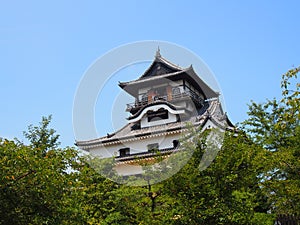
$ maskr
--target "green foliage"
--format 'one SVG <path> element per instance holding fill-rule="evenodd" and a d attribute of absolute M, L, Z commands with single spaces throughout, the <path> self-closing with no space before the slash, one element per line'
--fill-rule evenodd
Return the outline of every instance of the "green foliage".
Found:
<path fill-rule="evenodd" d="M 1 167 L 0 172 L 0 224 L 67 224 L 71 221 L 79 219 L 80 204 L 72 200 L 77 196 L 76 183 L 74 186 L 74 181 L 78 173 L 69 171 L 76 164 L 78 159 L 77 153 L 73 148 L 59 149 L 55 148 L 57 145 L 57 136 L 50 130 L 47 127 L 50 121 L 43 118 L 42 126 L 38 128 L 31 126 L 26 135 L 33 143 L 27 146 L 18 141 L 0 140 L 0 163 Z"/>
<path fill-rule="evenodd" d="M 269 154 L 263 163 L 264 171 L 262 175 L 263 179 L 261 184 L 264 189 L 265 195 L 269 197 L 269 200 L 272 205 L 272 210 L 278 213 L 289 214 L 299 213 L 300 209 L 300 195 L 299 197 L 300 183 L 299 175 L 300 167 L 300 150 L 299 152 L 300 141 L 300 85 L 297 79 L 297 75 L 300 69 L 300 67 L 290 70 L 282 76 L 281 89 L 282 87 L 282 98 L 278 100 L 277 99 L 269 100 L 265 103 L 259 104 L 253 102 L 249 108 L 249 119 L 244 122 L 244 129 L 252 136 L 253 140 L 261 146 L 269 150 Z"/>
<path fill-rule="evenodd" d="M 89 179 L 98 176 L 100 180 L 87 184 L 85 191 L 87 194 L 85 211 L 99 213 L 90 217 L 91 224 L 96 224 L 101 221 L 101 224 L 271 224 L 274 219 L 273 215 L 267 214 L 268 206 L 259 185 L 260 179 L 258 175 L 262 173 L 263 168 L 260 164 L 268 154 L 266 150 L 248 140 L 243 133 L 237 136 L 231 133 L 226 134 L 221 150 L 212 164 L 206 170 L 200 170 L 199 165 L 201 157 L 208 148 L 206 140 L 207 133 L 198 133 L 194 140 L 198 140 L 196 146 L 188 142 L 182 144 L 186 147 L 195 148 L 193 156 L 182 154 L 175 154 L 168 163 L 168 167 L 177 164 L 181 157 L 188 157 L 189 161 L 179 172 L 161 183 L 152 184 L 149 178 L 156 180 L 148 174 L 148 185 L 141 187 L 135 187 L 115 184 L 89 170 Z M 165 168 L 163 164 L 158 167 L 163 173 Z M 155 175 L 160 177 L 159 173 Z"/>
<path fill-rule="evenodd" d="M 30 144 L 33 148 L 40 149 L 42 153 L 44 153 L 48 150 L 52 148 L 54 148 L 53 149 L 58 147 L 60 143 L 58 140 L 59 139 L 59 135 L 57 135 L 55 130 L 48 127 L 51 121 L 52 117 L 51 115 L 47 117 L 42 117 L 42 121 L 39 124 L 39 126 L 35 126 L 31 125 L 28 127 L 28 131 L 24 131 L 23 133 L 25 137 L 29 140 Z"/>
<path fill-rule="evenodd" d="M 262 206 L 261 191 L 258 185 L 259 180 L 258 175 L 262 168 L 256 164 L 265 154 L 264 149 L 258 147 L 251 143 L 241 134 L 237 136 L 231 133 L 227 133 L 223 142 L 222 148 L 213 162 L 206 170 L 199 170 L 200 159 L 207 147 L 204 144 L 205 140 L 199 133 L 198 137 L 200 141 L 191 160 L 179 173 L 175 175 L 166 182 L 164 190 L 175 198 L 177 207 L 173 218 L 180 218 L 177 224 L 258 224 L 253 222 L 257 212 L 264 216 L 267 221 L 266 209 Z M 262 207 L 261 213 L 258 211 L 259 207 Z"/>
<path fill-rule="evenodd" d="M 283 75 L 282 83 L 282 99 L 278 100 L 274 99 L 262 104 L 252 103 L 249 108 L 249 119 L 243 123 L 243 129 L 237 133 L 227 132 L 219 138 L 209 130 L 203 132 L 190 128 L 190 134 L 181 142 L 183 151 L 173 154 L 166 160 L 161 156 L 157 157 L 157 162 L 154 166 L 145 164 L 145 174 L 139 178 L 138 183 L 144 185 L 135 187 L 116 183 L 100 174 L 105 174 L 115 180 L 119 178 L 115 173 L 110 159 L 104 160 L 82 157 L 76 149 L 70 148 L 59 149 L 58 135 L 49 127 L 51 117 L 44 117 L 38 126 L 30 126 L 24 134 L 29 141 L 29 145 L 16 141 L 0 139 L 0 224 L 140 224 L 227 224 L 246 225 L 274 224 L 275 213 L 294 214 L 300 212 L 300 200 L 299 196 L 300 184 L 299 174 L 300 168 L 300 155 L 299 151 L 300 141 L 300 109 L 299 84 L 296 79 L 300 68 L 296 68 Z M 133 178 L 127 178 L 133 184 L 137 184 Z M 218 142 L 207 141 L 211 137 Z M 222 138 L 222 145 L 218 143 Z"/>
<path fill-rule="evenodd" d="M 242 135 L 236 137 L 229 133 L 225 137 L 222 148 L 213 163 L 205 170 L 199 170 L 200 158 L 209 147 L 206 141 L 207 133 L 193 132 L 194 146 L 188 141 L 182 144 L 186 150 L 169 158 L 167 163 L 163 160 L 159 160 L 160 164 L 156 167 L 161 173 L 148 173 L 145 179 L 147 185 L 140 187 L 134 187 L 118 184 L 103 177 L 101 173 L 105 171 L 112 173 L 111 163 L 92 161 L 78 156 L 78 151 L 69 148 L 65 149 L 55 148 L 48 144 L 42 145 L 47 147 L 42 150 L 39 146 L 31 144 L 27 146 L 19 142 L 2 140 L 0 145 L 1 175 L 0 197 L 1 205 L 0 224 L 200 224 L 258 224 L 259 220 L 264 221 L 273 220 L 265 212 L 267 207 L 257 184 L 259 180 L 257 174 L 261 173 L 262 167 L 257 163 L 268 154 L 265 150 L 251 143 Z M 168 167 L 177 166 L 179 162 L 187 162 L 178 173 L 161 183 L 153 184 L 159 179 L 171 175 Z M 43 134 L 48 133 L 47 126 L 43 130 L 37 129 Z M 44 139 L 43 143 L 51 143 Z"/>

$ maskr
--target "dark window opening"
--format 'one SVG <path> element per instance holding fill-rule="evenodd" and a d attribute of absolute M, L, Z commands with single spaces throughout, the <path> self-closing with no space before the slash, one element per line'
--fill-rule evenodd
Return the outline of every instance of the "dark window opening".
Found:
<path fill-rule="evenodd" d="M 158 150 L 159 148 L 159 144 L 158 143 L 152 143 L 154 144 L 149 144 L 148 143 L 147 148 L 149 152 L 154 152 Z"/>
<path fill-rule="evenodd" d="M 155 112 L 151 111 L 147 112 L 148 122 L 158 121 L 159 120 L 168 119 L 168 111 L 164 109 L 159 109 L 159 110 Z"/>
<path fill-rule="evenodd" d="M 143 102 L 147 102 L 148 100 L 148 95 L 147 94 L 143 94 L 141 100 Z"/>
<path fill-rule="evenodd" d="M 131 126 L 131 130 L 136 130 L 141 128 L 140 125 L 139 121 L 138 123 L 135 123 L 135 124 Z"/>
<path fill-rule="evenodd" d="M 173 140 L 173 147 L 176 148 L 179 146 L 179 141 L 177 140 Z"/>
<path fill-rule="evenodd" d="M 130 155 L 130 148 L 123 148 L 119 150 L 120 156 L 121 157 L 128 155 Z"/>

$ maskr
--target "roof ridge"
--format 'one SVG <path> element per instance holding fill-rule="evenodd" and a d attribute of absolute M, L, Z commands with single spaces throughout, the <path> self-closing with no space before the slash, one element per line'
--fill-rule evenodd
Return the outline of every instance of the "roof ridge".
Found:
<path fill-rule="evenodd" d="M 162 62 L 166 63 L 166 64 L 179 70 L 184 70 L 187 68 L 179 67 L 181 66 L 175 64 L 171 62 L 165 58 L 160 55 L 162 54 L 157 55 L 155 56 L 155 60 L 154 61 L 158 60 L 157 59 Z"/>
<path fill-rule="evenodd" d="M 183 71 L 187 68 L 179 67 L 181 66 L 176 65 L 165 58 L 161 56 L 160 50 L 158 47 L 158 50 L 156 52 L 155 57 L 151 64 L 148 68 L 138 79 L 140 79 L 144 77 L 144 75 L 148 73 L 154 64 L 156 62 L 160 62 L 164 63 L 168 66 L 176 70 Z"/>

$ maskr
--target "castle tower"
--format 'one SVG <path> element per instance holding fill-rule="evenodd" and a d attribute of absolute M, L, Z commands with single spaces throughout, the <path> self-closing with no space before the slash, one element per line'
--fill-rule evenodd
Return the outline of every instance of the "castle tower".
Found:
<path fill-rule="evenodd" d="M 83 141 L 76 141 L 76 145 L 80 148 L 100 157 L 106 158 L 115 157 L 115 169 L 121 175 L 126 175 L 139 174 L 143 172 L 141 166 L 139 166 L 139 161 L 153 159 L 158 154 L 165 157 L 178 150 L 182 133 L 186 131 L 186 126 L 187 122 L 202 129 L 217 127 L 222 130 L 233 129 L 233 126 L 225 114 L 219 101 L 219 94 L 211 88 L 197 75 L 192 66 L 184 68 L 175 65 L 162 57 L 158 48 L 154 60 L 148 69 L 138 79 L 127 82 L 120 82 L 119 86 L 130 95 L 134 97 L 135 101 L 127 104 L 126 110 L 130 113 L 127 124 L 122 128 L 114 133 L 96 139 Z"/>

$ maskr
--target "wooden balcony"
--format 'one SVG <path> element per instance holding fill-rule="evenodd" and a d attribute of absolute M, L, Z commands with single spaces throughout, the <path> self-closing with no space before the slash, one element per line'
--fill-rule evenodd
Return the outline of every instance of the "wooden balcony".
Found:
<path fill-rule="evenodd" d="M 134 114 L 136 112 L 142 107 L 154 102 L 158 102 L 160 101 L 164 102 L 169 102 L 171 103 L 182 100 L 182 101 L 187 100 L 193 100 L 193 101 L 196 105 L 196 106 L 200 107 L 204 105 L 204 99 L 201 99 L 196 93 L 191 90 L 186 90 L 185 92 L 179 93 L 162 96 L 153 96 L 150 100 L 149 98 L 143 101 L 135 101 L 137 102 L 127 104 L 127 106 L 126 111 L 130 112 Z"/>

